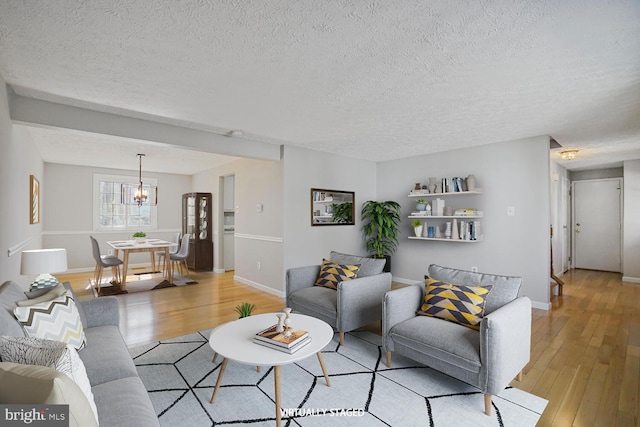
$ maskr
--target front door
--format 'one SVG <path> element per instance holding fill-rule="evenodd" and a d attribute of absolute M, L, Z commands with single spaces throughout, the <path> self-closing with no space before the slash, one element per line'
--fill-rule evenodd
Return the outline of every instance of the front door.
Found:
<path fill-rule="evenodd" d="M 574 203 L 573 228 L 574 256 L 574 268 L 621 272 L 621 178 L 612 179 L 574 181 L 572 194 Z"/>

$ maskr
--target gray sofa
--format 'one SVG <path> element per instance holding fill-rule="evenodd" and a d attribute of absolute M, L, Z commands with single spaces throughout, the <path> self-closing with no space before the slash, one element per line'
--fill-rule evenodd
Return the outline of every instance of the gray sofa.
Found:
<path fill-rule="evenodd" d="M 336 290 L 314 285 L 321 269 L 320 265 L 292 268 L 286 271 L 286 294 L 287 306 L 291 307 L 293 311 L 318 318 L 326 322 L 339 332 L 341 345 L 344 344 L 344 333 L 354 330 L 381 319 L 382 313 L 382 300 L 385 293 L 391 289 L 392 274 L 382 272 L 385 264 L 385 260 L 345 254 L 332 251 L 329 260 L 333 263 L 342 264 L 361 265 L 357 278 L 339 283 Z"/>
<path fill-rule="evenodd" d="M 159 426 L 159 422 L 144 385 L 138 376 L 135 366 L 118 327 L 119 323 L 118 301 L 116 297 L 102 297 L 97 299 L 81 300 L 74 298 L 82 321 L 88 344 L 78 353 L 85 367 L 98 412 L 98 419 L 100 426 L 136 427 Z M 23 328 L 14 317 L 13 310 L 17 301 L 26 299 L 23 287 L 13 282 L 6 282 L 0 286 L 0 335 L 24 336 Z M 67 283 L 64 287 L 70 288 Z"/>
<path fill-rule="evenodd" d="M 387 352 L 387 365 L 391 367 L 391 352 L 405 356 L 479 388 L 485 396 L 485 414 L 490 415 L 493 395 L 498 395 L 517 375 L 518 379 L 530 356 L 531 324 L 531 301 L 526 297 L 517 297 L 522 279 L 518 277 L 494 275 L 447 268 L 431 264 L 428 269 L 428 276 L 439 281 L 466 286 L 479 286 L 494 285 L 486 300 L 485 311 L 478 331 L 450 321 L 418 314 L 425 297 L 425 286 L 423 282 L 388 292 L 384 297 L 382 326 L 383 338 L 383 350 Z"/>

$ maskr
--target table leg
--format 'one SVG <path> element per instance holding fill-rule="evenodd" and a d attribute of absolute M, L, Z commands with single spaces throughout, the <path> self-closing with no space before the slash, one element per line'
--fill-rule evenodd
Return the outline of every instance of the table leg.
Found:
<path fill-rule="evenodd" d="M 329 378 L 324 361 L 323 357 L 320 351 L 316 352 L 321 367 L 323 372 L 326 383 L 328 387 L 331 387 L 331 384 Z"/>
<path fill-rule="evenodd" d="M 128 263 L 129 251 L 124 249 L 123 254 L 123 276 L 121 282 L 121 290 L 125 291 L 126 287 L 127 273 L 128 267 Z"/>
<path fill-rule="evenodd" d="M 153 250 L 150 251 L 151 265 L 151 269 L 152 273 L 155 273 L 156 271 L 155 255 L 155 251 Z"/>
<path fill-rule="evenodd" d="M 211 403 L 213 404 L 220 385 L 228 360 L 227 358 L 224 358 L 222 363 L 221 366 L 216 383 L 210 402 Z"/>
<path fill-rule="evenodd" d="M 170 257 L 169 247 L 165 247 L 165 263 L 167 270 L 168 279 L 171 284 L 173 283 L 173 266 Z"/>
<path fill-rule="evenodd" d="M 274 368 L 274 375 L 275 395 L 276 417 L 276 426 L 281 427 L 281 389 L 280 384 L 281 380 L 280 375 L 280 365 L 275 365 Z"/>

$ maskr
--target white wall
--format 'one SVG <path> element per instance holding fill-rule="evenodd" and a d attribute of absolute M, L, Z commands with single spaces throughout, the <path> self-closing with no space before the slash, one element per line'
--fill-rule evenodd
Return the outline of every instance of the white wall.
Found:
<path fill-rule="evenodd" d="M 624 187 L 623 236 L 623 280 L 638 283 L 640 283 L 640 222 L 638 219 L 638 212 L 640 212 L 640 160 L 624 161 Z"/>
<path fill-rule="evenodd" d="M 522 276 L 524 282 L 519 294 L 529 296 L 538 308 L 549 309 L 549 214 L 550 210 L 549 193 L 549 137 L 541 136 L 422 156 L 379 163 L 377 176 L 378 200 L 395 200 L 401 204 L 403 217 L 399 249 L 392 258 L 392 273 L 395 280 L 421 281 L 430 263 L 469 270 L 473 266 L 478 266 L 481 272 L 509 275 Z M 484 212 L 482 223 L 484 241 L 479 243 L 463 243 L 408 240 L 407 236 L 413 232 L 408 215 L 415 207 L 415 200 L 407 197 L 416 182 L 425 183 L 430 176 L 442 177 L 465 176 L 474 173 L 478 186 L 484 189 L 484 195 L 462 200 L 449 198 L 452 207 L 466 207 L 470 203 Z M 515 206 L 515 216 L 509 217 L 506 212 L 508 206 Z"/>
<path fill-rule="evenodd" d="M 321 263 L 323 257 L 327 259 L 331 250 L 347 253 L 366 255 L 366 251 L 361 230 L 362 225 L 360 217 L 361 205 L 368 200 L 377 200 L 376 187 L 376 163 L 314 151 L 302 148 L 286 146 L 284 150 L 284 240 L 285 244 L 284 257 L 284 272 L 289 268 Z M 355 225 L 323 226 L 311 226 L 311 188 L 351 191 L 355 191 Z"/>
<path fill-rule="evenodd" d="M 41 247 L 43 223 L 35 224 L 29 224 L 29 211 L 30 175 L 34 175 L 42 184 L 43 178 L 43 162 L 28 132 L 14 127 L 10 119 L 7 90 L 5 82 L 0 75 L 0 234 L 0 284 L 6 280 L 13 280 L 27 288 L 32 278 L 20 275 L 20 251 L 28 249 L 37 249 Z M 41 221 L 46 214 L 46 209 L 41 205 Z M 41 187 L 41 197 L 46 195 L 46 190 Z M 16 253 L 8 257 L 10 250 Z"/>
<path fill-rule="evenodd" d="M 220 272 L 224 271 L 223 232 L 223 201 L 221 197 L 223 189 L 223 177 L 235 174 L 235 203 L 236 207 L 235 220 L 235 279 L 276 295 L 282 295 L 283 284 L 283 162 L 245 159 L 240 159 L 193 176 L 193 191 L 205 191 L 213 193 L 214 231 L 214 270 Z M 257 212 L 257 204 L 263 204 L 262 212 Z M 261 266 L 260 270 L 256 269 L 259 261 Z"/>
<path fill-rule="evenodd" d="M 105 242 L 109 240 L 129 239 L 133 232 L 97 232 L 93 230 L 93 174 L 103 174 L 137 176 L 136 171 L 44 163 L 44 178 L 40 183 L 45 192 L 43 199 L 44 228 L 43 247 L 47 248 L 62 247 L 67 249 L 68 265 L 70 271 L 78 271 L 95 268 L 95 262 L 92 255 L 89 236 L 93 235 L 98 240 L 102 252 L 106 253 L 108 248 Z M 143 174 L 143 177 L 156 178 L 158 185 L 157 230 L 147 233 L 150 237 L 170 240 L 175 232 L 180 231 L 182 218 L 181 195 L 189 192 L 191 187 L 191 176 L 148 172 Z M 130 264 L 149 263 L 149 254 L 131 254 Z"/>

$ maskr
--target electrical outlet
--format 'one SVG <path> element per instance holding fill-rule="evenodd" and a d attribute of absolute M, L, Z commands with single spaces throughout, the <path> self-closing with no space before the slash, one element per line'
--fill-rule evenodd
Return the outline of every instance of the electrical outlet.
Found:
<path fill-rule="evenodd" d="M 476 266 L 471 266 L 471 271 L 474 272 L 478 272 L 478 267 Z"/>
<path fill-rule="evenodd" d="M 259 260 L 257 263 L 257 270 L 261 270 L 261 263 Z"/>
<path fill-rule="evenodd" d="M 108 249 L 107 251 L 107 255 L 112 256 L 113 256 L 114 251 L 112 250 L 114 249 Z"/>

